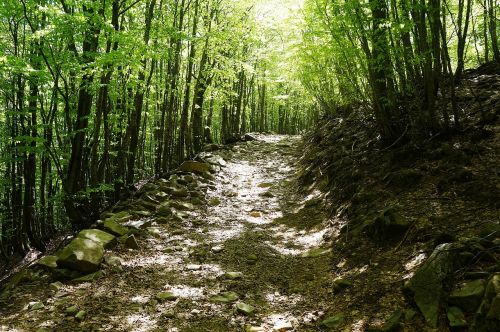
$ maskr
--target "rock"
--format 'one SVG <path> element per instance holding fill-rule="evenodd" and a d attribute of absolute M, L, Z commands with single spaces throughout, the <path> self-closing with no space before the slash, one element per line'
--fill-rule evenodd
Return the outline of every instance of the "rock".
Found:
<path fill-rule="evenodd" d="M 144 184 L 141 189 L 141 192 L 150 192 L 154 191 L 158 189 L 158 186 L 155 184 L 151 182 L 147 182 L 149 183 Z"/>
<path fill-rule="evenodd" d="M 175 188 L 171 193 L 172 196 L 175 197 L 181 198 L 189 196 L 189 193 L 187 189 L 183 187 L 181 188 Z"/>
<path fill-rule="evenodd" d="M 237 303 L 235 307 L 237 312 L 248 316 L 252 315 L 255 311 L 255 309 L 253 306 L 240 302 L 241 303 Z"/>
<path fill-rule="evenodd" d="M 167 301 L 174 301 L 179 297 L 170 292 L 161 292 L 156 295 L 156 299 L 160 301 L 160 302 Z"/>
<path fill-rule="evenodd" d="M 59 255 L 57 261 L 57 265 L 85 273 L 95 272 L 98 268 L 102 261 L 104 253 L 104 248 L 100 243 L 87 239 L 79 238 L 75 238 L 65 247 Z"/>
<path fill-rule="evenodd" d="M 186 266 L 186 269 L 190 271 L 196 271 L 201 270 L 201 265 L 197 264 L 190 264 Z"/>
<path fill-rule="evenodd" d="M 250 254 L 247 256 L 247 260 L 252 262 L 256 262 L 258 258 L 256 254 Z"/>
<path fill-rule="evenodd" d="M 170 204 L 170 206 L 178 210 L 183 211 L 191 211 L 195 209 L 193 204 L 186 202 L 175 201 L 171 201 Z"/>
<path fill-rule="evenodd" d="M 125 222 L 129 220 L 133 217 L 129 212 L 125 211 L 122 211 L 115 214 L 114 214 L 106 220 L 111 220 L 109 219 L 116 221 L 117 223 L 121 223 Z"/>
<path fill-rule="evenodd" d="M 176 316 L 174 311 L 172 310 L 166 310 L 162 315 L 163 318 L 172 319 L 170 318 L 175 318 L 175 316 Z"/>
<path fill-rule="evenodd" d="M 169 217 L 172 213 L 171 207 L 169 203 L 168 202 L 161 205 L 160 206 L 157 212 L 157 215 L 163 217 Z"/>
<path fill-rule="evenodd" d="M 202 200 L 198 197 L 192 197 L 191 199 L 191 203 L 194 205 L 198 206 L 203 204 L 203 200 Z"/>
<path fill-rule="evenodd" d="M 449 298 L 449 302 L 454 305 L 459 307 L 467 312 L 475 312 L 481 303 L 485 289 L 486 281 L 482 279 L 479 279 L 467 282 L 462 284 L 450 294 Z"/>
<path fill-rule="evenodd" d="M 142 219 L 138 220 L 132 220 L 125 223 L 124 222 L 124 226 L 137 229 L 145 229 L 152 226 L 150 225 L 152 224 L 151 220 L 145 219 Z"/>
<path fill-rule="evenodd" d="M 59 281 L 55 281 L 57 282 L 50 283 L 49 287 L 52 291 L 56 292 L 60 290 L 63 286 L 64 288 L 64 284 L 63 284 Z"/>
<path fill-rule="evenodd" d="M 74 279 L 79 277 L 83 274 L 81 272 L 72 270 L 71 269 L 61 268 L 56 268 L 58 269 L 54 269 L 52 272 L 57 279 Z"/>
<path fill-rule="evenodd" d="M 459 258 L 458 247 L 449 243 L 444 243 L 436 247 L 431 255 L 416 272 L 412 278 L 405 284 L 404 289 L 413 299 L 419 309 L 422 313 L 427 323 L 433 327 L 437 327 L 438 317 L 443 295 L 443 282 L 448 276 L 454 273 L 461 264 Z"/>
<path fill-rule="evenodd" d="M 290 321 L 278 321 L 273 327 L 273 331 L 281 332 L 284 331 L 289 331 L 293 330 L 293 326 Z"/>
<path fill-rule="evenodd" d="M 77 307 L 78 306 L 71 306 L 65 309 L 65 314 L 71 316 L 77 315 L 75 314 L 79 311 Z"/>
<path fill-rule="evenodd" d="M 337 329 L 343 324 L 344 320 L 344 316 L 342 314 L 338 314 L 333 316 L 328 317 L 324 320 L 321 322 L 321 326 L 325 327 L 329 329 Z"/>
<path fill-rule="evenodd" d="M 92 282 L 102 277 L 105 274 L 101 271 L 98 271 L 73 279 L 75 282 Z"/>
<path fill-rule="evenodd" d="M 334 293 L 337 293 L 351 286 L 352 286 L 352 282 L 342 278 L 341 278 L 334 280 L 333 289 Z"/>
<path fill-rule="evenodd" d="M 230 303 L 235 301 L 239 299 L 239 297 L 237 293 L 229 291 L 230 292 L 224 292 L 218 295 L 210 297 L 210 301 L 214 302 L 225 303 Z"/>
<path fill-rule="evenodd" d="M 114 235 L 108 233 L 98 229 L 86 229 L 81 231 L 80 231 L 77 236 L 79 238 L 88 239 L 101 244 L 104 248 L 109 248 L 116 244 L 116 239 Z"/>
<path fill-rule="evenodd" d="M 316 248 L 309 250 L 309 251 L 302 254 L 301 253 L 301 257 L 306 258 L 314 258 L 322 256 L 327 254 L 332 251 L 330 250 L 332 249 L 317 248 Z"/>
<path fill-rule="evenodd" d="M 122 236 L 128 234 L 129 230 L 116 222 L 116 221 L 111 219 L 107 219 L 104 223 L 103 227 L 108 231 L 113 234 L 118 236 Z"/>
<path fill-rule="evenodd" d="M 130 235 L 128 236 L 127 236 L 124 242 L 125 247 L 131 249 L 138 249 L 140 248 L 138 244 L 134 235 Z"/>
<path fill-rule="evenodd" d="M 221 246 L 215 246 L 211 248 L 211 251 L 214 253 L 219 253 L 223 251 L 225 249 Z"/>
<path fill-rule="evenodd" d="M 217 206 L 221 204 L 221 202 L 219 198 L 213 198 L 209 201 L 209 205 L 212 206 Z"/>
<path fill-rule="evenodd" d="M 28 310 L 33 311 L 43 309 L 45 306 L 42 302 L 36 301 L 32 302 L 29 302 L 28 305 Z"/>
<path fill-rule="evenodd" d="M 391 207 L 384 210 L 374 221 L 369 223 L 370 224 L 365 225 L 365 230 L 368 236 L 376 240 L 383 241 L 399 237 L 403 235 L 407 230 L 411 224 L 408 220 L 404 218 L 397 212 L 395 208 Z"/>
<path fill-rule="evenodd" d="M 483 299 L 480 307 L 478 311 L 480 316 L 484 319 L 495 321 L 500 327 L 500 273 L 497 273 L 490 278 L 487 284 Z"/>
<path fill-rule="evenodd" d="M 58 257 L 57 256 L 49 255 L 43 257 L 36 262 L 36 266 L 37 265 L 50 270 L 57 268 L 57 261 Z"/>
<path fill-rule="evenodd" d="M 80 310 L 80 312 L 79 310 L 75 316 L 74 316 L 76 320 L 81 321 L 83 321 L 84 320 L 86 315 L 86 311 L 82 310 Z"/>
<path fill-rule="evenodd" d="M 233 280 L 238 279 L 242 279 L 243 277 L 243 273 L 241 272 L 227 272 L 224 274 L 225 278 Z"/>
<path fill-rule="evenodd" d="M 160 239 L 162 237 L 162 233 L 161 233 L 160 229 L 159 229 L 155 227 L 149 227 L 148 229 L 147 227 L 147 232 L 152 236 L 158 239 Z"/>
<path fill-rule="evenodd" d="M 200 162 L 192 161 L 185 161 L 179 166 L 178 170 L 184 172 L 188 172 L 200 174 L 204 173 L 209 171 L 209 164 Z"/>
<path fill-rule="evenodd" d="M 447 316 L 449 323 L 450 327 L 455 328 L 461 327 L 465 327 L 467 326 L 467 322 L 465 318 L 465 316 L 461 309 L 457 307 L 449 307 L 447 310 Z"/>
<path fill-rule="evenodd" d="M 260 194 L 263 197 L 272 198 L 276 196 L 269 191 L 267 191 Z"/>
<path fill-rule="evenodd" d="M 256 137 L 252 135 L 247 133 L 247 134 L 244 135 L 243 138 L 244 141 L 256 141 L 257 139 Z"/>
<path fill-rule="evenodd" d="M 110 255 L 104 257 L 104 259 L 105 263 L 110 267 L 120 270 L 122 269 L 122 261 L 120 257 L 116 256 L 108 256 Z"/>
<path fill-rule="evenodd" d="M 246 326 L 245 328 L 245 332 L 264 332 L 266 331 L 263 327 L 257 326 Z"/>
<path fill-rule="evenodd" d="M 382 326 L 378 327 L 368 327 L 365 332 L 393 332 L 398 331 L 401 320 L 403 316 L 403 311 L 399 310 L 397 310 L 388 318 Z"/>

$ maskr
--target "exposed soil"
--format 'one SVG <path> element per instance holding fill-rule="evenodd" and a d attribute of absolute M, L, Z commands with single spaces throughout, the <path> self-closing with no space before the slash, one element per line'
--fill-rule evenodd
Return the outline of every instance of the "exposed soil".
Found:
<path fill-rule="evenodd" d="M 337 311 L 330 306 L 334 276 L 331 269 L 331 252 L 320 248 L 324 240 L 332 231 L 320 199 L 299 194 L 296 186 L 295 169 L 299 154 L 299 137 L 259 136 L 259 140 L 234 145 L 231 150 L 220 152 L 228 163 L 217 172 L 215 182 L 207 192 L 208 204 L 193 212 L 182 221 L 162 225 L 153 223 L 157 235 L 139 238 L 140 250 L 118 248 L 112 251 L 124 261 L 122 271 L 105 270 L 105 275 L 98 280 L 83 283 L 67 282 L 58 291 L 49 289 L 50 277 L 42 272 L 29 276 L 28 281 L 21 283 L 2 305 L 0 320 L 0 331 L 33 331 L 40 329 L 51 331 L 242 331 L 253 325 L 253 331 L 292 330 L 299 331 L 316 331 L 323 318 Z M 235 292 L 239 298 L 228 304 L 214 302 L 212 297 L 228 291 Z M 81 322 L 64 314 L 70 305 L 86 311 L 86 317 Z M 255 314 L 246 316 L 235 311 L 235 303 L 241 302 L 254 306 Z M 156 294 L 171 291 L 178 299 L 171 301 L 157 301 Z M 28 302 L 41 301 L 45 307 L 37 310 L 28 310 Z M 242 278 L 233 280 L 224 277 L 226 272 L 242 272 Z"/>

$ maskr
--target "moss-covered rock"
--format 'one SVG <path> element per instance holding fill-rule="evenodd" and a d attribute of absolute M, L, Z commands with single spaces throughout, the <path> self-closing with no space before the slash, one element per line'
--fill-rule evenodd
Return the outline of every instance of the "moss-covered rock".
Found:
<path fill-rule="evenodd" d="M 482 279 L 470 281 L 461 284 L 453 291 L 451 293 L 449 297 L 449 302 L 454 305 L 459 307 L 467 312 L 475 312 L 481 303 L 485 289 L 486 281 Z"/>
<path fill-rule="evenodd" d="M 92 240 L 77 237 L 70 242 L 62 251 L 58 256 L 57 263 L 58 266 L 64 267 L 85 273 L 89 273 L 97 271 L 103 259 L 104 253 L 104 247 L 99 243 Z"/>
<path fill-rule="evenodd" d="M 105 230 L 109 231 L 109 232 L 118 236 L 122 236 L 125 235 L 129 233 L 129 229 L 119 224 L 119 223 L 112 219 L 108 219 L 104 222 L 103 226 Z"/>
<path fill-rule="evenodd" d="M 80 231 L 77 236 L 79 238 L 88 239 L 99 243 L 105 248 L 110 248 L 114 245 L 116 244 L 116 237 L 113 235 L 98 229 L 86 229 L 81 231 Z"/>
<path fill-rule="evenodd" d="M 179 166 L 178 170 L 184 172 L 188 172 L 200 174 L 204 173 L 209 171 L 209 164 L 195 161 L 185 161 Z"/>
<path fill-rule="evenodd" d="M 445 243 L 436 247 L 431 255 L 422 266 L 418 269 L 413 277 L 405 285 L 404 289 L 411 297 L 423 315 L 427 323 L 433 327 L 437 327 L 438 319 L 444 295 L 444 282 L 462 263 L 459 257 L 459 247 L 450 243 Z"/>

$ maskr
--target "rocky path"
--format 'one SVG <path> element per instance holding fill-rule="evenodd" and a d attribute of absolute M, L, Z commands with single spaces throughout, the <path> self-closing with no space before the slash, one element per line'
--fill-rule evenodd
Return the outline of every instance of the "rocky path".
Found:
<path fill-rule="evenodd" d="M 259 136 L 257 141 L 241 143 L 219 153 L 224 159 L 206 193 L 206 202 L 183 218 L 164 224 L 153 222 L 148 236 L 138 238 L 139 250 L 119 248 L 113 250 L 113 254 L 119 257 L 122 264 L 105 270 L 105 275 L 91 282 L 69 282 L 49 287 L 45 275 L 32 276 L 30 281 L 18 287 L 5 308 L 0 311 L 0 331 L 278 331 L 321 331 L 320 323 L 330 312 L 328 301 L 331 296 L 332 279 L 330 254 L 323 244 L 327 222 L 319 198 L 297 195 L 294 175 L 299 137 Z M 79 319 L 67 313 L 68 309 L 85 311 L 85 315 Z M 41 308 L 32 309 L 28 302 L 41 303 Z"/>

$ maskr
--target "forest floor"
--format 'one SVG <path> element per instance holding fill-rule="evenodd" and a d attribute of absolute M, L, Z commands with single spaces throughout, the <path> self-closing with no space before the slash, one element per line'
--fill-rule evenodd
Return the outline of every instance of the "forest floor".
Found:
<path fill-rule="evenodd" d="M 174 224 L 154 225 L 158 230 L 157 235 L 139 239 L 140 250 L 118 248 L 112 253 L 121 258 L 123 265 L 120 271 L 106 270 L 104 276 L 97 280 L 83 283 L 67 282 L 55 290 L 48 286 L 47 277 L 41 276 L 19 286 L 0 312 L 0 331 L 89 331 L 96 330 L 121 331 L 317 331 L 322 320 L 335 312 L 330 306 L 334 276 L 331 267 L 331 253 L 326 240 L 332 232 L 320 200 L 311 195 L 299 194 L 296 178 L 296 165 L 300 155 L 300 137 L 261 135 L 257 141 L 238 143 L 226 152 L 227 164 L 215 174 L 215 182 L 207 192 L 207 204 L 192 212 L 189 217 Z M 86 311 L 86 317 L 81 321 L 64 314 L 69 306 Z M 248 304 L 256 310 L 252 315 L 245 315 L 235 309 L 238 303 Z M 173 292 L 173 299 L 163 301 L 156 296 L 162 292 Z M 44 307 L 29 311 L 29 303 L 34 301 L 42 302 Z"/>

